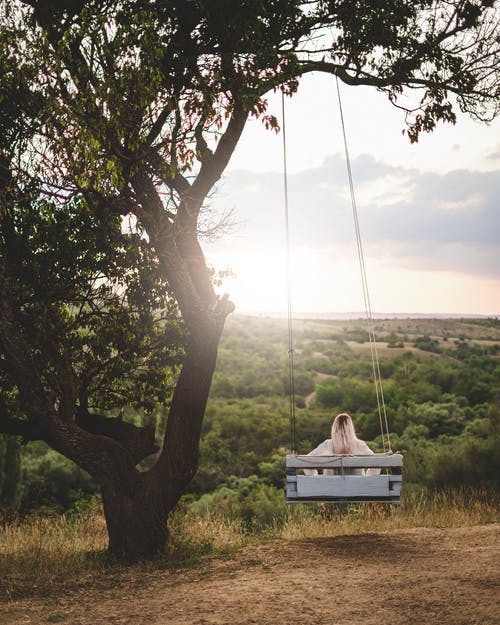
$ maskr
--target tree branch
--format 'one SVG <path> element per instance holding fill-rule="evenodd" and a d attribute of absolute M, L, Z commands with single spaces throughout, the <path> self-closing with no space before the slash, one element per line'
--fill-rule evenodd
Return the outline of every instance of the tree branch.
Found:
<path fill-rule="evenodd" d="M 121 416 L 117 417 L 106 417 L 102 415 L 89 413 L 86 409 L 77 412 L 75 421 L 78 426 L 93 434 L 106 436 L 114 440 L 127 450 L 131 457 L 135 465 L 146 457 L 159 451 L 159 447 L 155 444 L 155 432 L 154 427 L 139 427 L 125 421 Z"/>
<path fill-rule="evenodd" d="M 220 178 L 228 163 L 240 138 L 248 118 L 249 112 L 242 107 L 241 103 L 236 102 L 228 125 L 219 142 L 215 152 L 211 155 L 206 154 L 201 166 L 200 171 L 188 192 L 190 201 L 185 204 L 191 208 L 195 208 L 195 214 L 191 214 L 191 218 L 197 218 L 199 211 L 206 197 L 214 185 Z"/>
<path fill-rule="evenodd" d="M 209 149 L 207 144 L 203 136 L 203 131 L 206 120 L 205 116 L 201 116 L 199 121 L 195 129 L 194 134 L 196 141 L 196 149 L 197 159 L 202 163 L 208 158 L 214 155 L 213 154 L 212 150 Z"/>

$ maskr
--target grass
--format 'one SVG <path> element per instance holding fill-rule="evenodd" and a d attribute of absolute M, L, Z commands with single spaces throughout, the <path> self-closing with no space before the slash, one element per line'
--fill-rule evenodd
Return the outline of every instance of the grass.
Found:
<path fill-rule="evenodd" d="M 390 506 L 382 504 L 361 504 L 342 507 L 319 504 L 319 511 L 312 515 L 310 509 L 303 506 L 297 506 L 297 510 L 292 510 L 277 534 L 280 538 L 294 539 L 357 534 L 368 532 L 383 532 L 408 529 L 419 527 L 457 527 L 487 524 L 500 521 L 500 495 L 481 491 L 465 490 L 429 493 L 425 491 L 415 491 L 406 493 L 401 506 Z"/>
<path fill-rule="evenodd" d="M 93 513 L 75 517 L 59 516 L 34 516 L 21 520 L 5 523 L 0 529 L 0 597 L 5 600 L 31 592 L 47 592 L 54 584 L 75 583 L 75 576 L 81 579 L 101 575 L 108 566 L 105 552 L 107 541 L 107 534 L 104 519 L 101 514 Z"/>
<path fill-rule="evenodd" d="M 36 515 L 0 524 L 0 603 L 32 595 L 51 595 L 65 588 L 73 588 L 84 585 L 88 587 L 120 577 L 125 572 L 141 577 L 158 568 L 174 570 L 200 565 L 208 557 L 231 557 L 237 549 L 246 543 L 246 539 L 235 523 L 229 524 L 218 518 L 203 519 L 187 518 L 185 514 L 173 515 L 169 525 L 171 535 L 168 554 L 156 561 L 127 567 L 108 559 L 106 551 L 107 543 L 107 532 L 104 518 L 99 505 L 92 510 L 76 515 Z"/>
<path fill-rule="evenodd" d="M 420 527 L 461 527 L 498 522 L 500 518 L 500 495 L 477 491 L 468 491 L 440 493 L 409 492 L 405 494 L 402 507 L 392 507 L 379 504 L 340 506 L 322 504 L 305 506 L 300 504 L 288 507 L 269 524 L 257 530 L 251 530 L 239 519 L 230 521 L 221 514 L 213 513 L 201 517 L 185 509 L 173 516 L 170 523 L 171 536 L 168 555 L 153 563 L 135 566 L 139 578 L 159 568 L 173 570 L 200 565 L 210 558 L 232 558 L 239 549 L 247 544 L 272 540 L 286 540 L 356 534 L 368 532 L 383 532 Z M 2 524 L 0 528 L 0 600 L 6 601 L 34 594 L 50 595 L 62 589 L 105 582 L 131 570 L 108 561 L 106 557 L 107 533 L 102 513 L 97 509 L 75 516 L 33 516 L 26 519 Z"/>

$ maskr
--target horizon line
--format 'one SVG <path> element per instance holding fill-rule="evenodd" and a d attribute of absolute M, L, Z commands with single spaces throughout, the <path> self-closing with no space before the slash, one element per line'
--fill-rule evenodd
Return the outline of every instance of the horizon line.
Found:
<path fill-rule="evenodd" d="M 414 312 L 410 313 L 400 312 L 374 312 L 370 315 L 372 319 L 417 319 L 421 318 L 436 319 L 500 319 L 500 313 L 485 314 L 483 313 L 441 313 L 437 312 L 429 313 L 422 313 Z M 297 319 L 343 319 L 347 320 L 352 319 L 367 319 L 366 313 L 361 311 L 330 312 L 293 311 L 292 318 Z M 286 311 L 266 310 L 267 311 L 236 310 L 234 314 L 244 316 L 263 317 L 286 318 L 288 315 Z"/>

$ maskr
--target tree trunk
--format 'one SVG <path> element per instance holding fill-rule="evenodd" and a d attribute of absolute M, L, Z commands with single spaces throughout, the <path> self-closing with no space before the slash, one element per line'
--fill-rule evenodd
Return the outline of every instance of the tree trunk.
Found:
<path fill-rule="evenodd" d="M 160 499 L 152 496 L 146 496 L 140 484 L 134 489 L 130 488 L 130 481 L 125 479 L 118 485 L 108 485 L 102 488 L 102 496 L 109 539 L 108 553 L 114 558 L 128 563 L 152 559 L 156 556 L 165 552 L 168 538 L 167 513 Z"/>
<path fill-rule="evenodd" d="M 224 300 L 219 303 L 220 309 L 204 316 L 197 333 L 199 341 L 191 340 L 176 386 L 168 418 L 163 450 L 156 464 L 147 472 L 141 473 L 126 466 L 114 471 L 111 479 L 102 484 L 102 496 L 109 537 L 109 554 L 123 561 L 130 562 L 150 559 L 166 551 L 168 537 L 167 518 L 176 505 L 195 473 L 198 465 L 199 445 L 202 423 L 216 361 L 218 345 L 225 317 L 234 306 Z"/>
<path fill-rule="evenodd" d="M 5 506 L 14 510 L 19 506 L 19 501 L 21 474 L 21 445 L 19 437 L 11 436 L 5 436 L 5 449 L 3 474 L 3 484 L 0 484 L 0 502 Z M 0 471 L 3 469 L 0 465 Z"/>

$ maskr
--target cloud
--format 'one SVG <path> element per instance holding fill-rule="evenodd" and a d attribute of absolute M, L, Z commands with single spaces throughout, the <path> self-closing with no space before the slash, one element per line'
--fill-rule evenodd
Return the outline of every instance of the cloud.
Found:
<path fill-rule="evenodd" d="M 500 171 L 455 170 L 445 174 L 427 173 L 386 164 L 368 155 L 363 155 L 353 160 L 352 165 L 361 231 L 366 254 L 409 268 L 417 269 L 458 271 L 484 277 L 500 277 Z M 291 242 L 294 247 L 331 250 L 337 246 L 343 255 L 351 244 L 354 253 L 354 229 L 344 158 L 333 154 L 322 165 L 289 176 L 288 183 Z M 214 196 L 211 206 L 222 212 L 233 209 L 237 225 L 232 235 L 220 240 L 216 245 L 230 256 L 231 250 L 271 248 L 284 249 L 284 205 L 283 176 L 276 172 L 260 173 L 234 171 L 227 175 Z"/>
<path fill-rule="evenodd" d="M 385 232 L 391 238 L 401 241 L 425 241 L 462 243 L 467 242 L 490 244 L 500 244 L 500 221 L 499 217 L 500 191 L 500 172 L 473 172 L 464 170 L 451 172 L 445 175 L 431 174 L 415 174 L 411 180 L 412 187 L 404 200 L 392 204 L 380 203 L 370 211 L 367 208 L 367 219 L 372 237 L 379 237 Z"/>
<path fill-rule="evenodd" d="M 497 144 L 496 148 L 491 153 L 487 155 L 487 158 L 493 160 L 499 160 L 500 158 L 500 144 Z"/>

